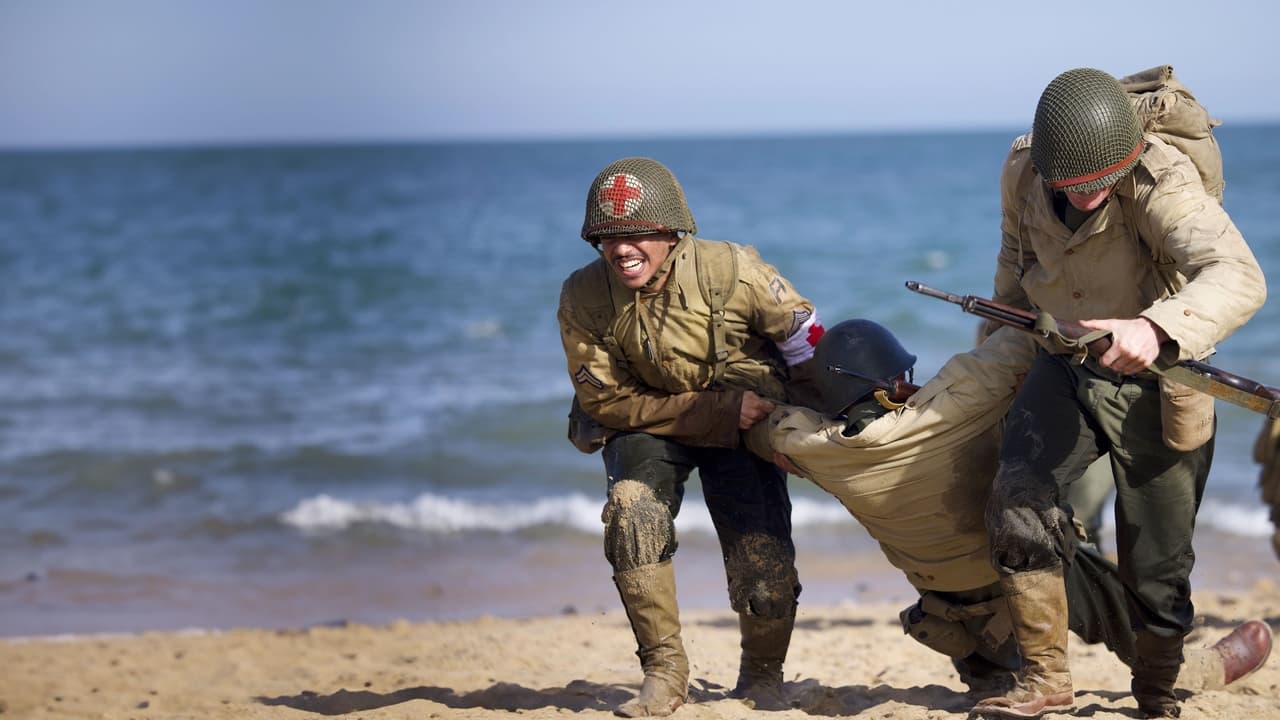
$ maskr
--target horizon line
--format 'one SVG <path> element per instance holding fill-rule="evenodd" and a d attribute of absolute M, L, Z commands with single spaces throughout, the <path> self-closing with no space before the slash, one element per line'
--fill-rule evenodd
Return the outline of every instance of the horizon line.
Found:
<path fill-rule="evenodd" d="M 974 135 L 1008 133 L 1011 138 L 1030 130 L 1030 126 L 923 127 L 821 129 L 706 130 L 615 133 L 564 133 L 500 134 L 485 135 L 449 134 L 414 136 L 349 136 L 277 137 L 265 136 L 252 138 L 91 141 L 10 145 L 0 142 L 0 154 L 86 153 L 101 152 L 235 150 L 278 148 L 338 148 L 445 145 L 502 145 L 535 143 L 570 144 L 613 142 L 702 142 L 768 140 L 827 139 L 853 137 L 906 137 L 936 135 Z M 1233 120 L 1217 127 L 1217 132 L 1237 127 L 1263 127 L 1280 125 L 1280 118 Z"/>

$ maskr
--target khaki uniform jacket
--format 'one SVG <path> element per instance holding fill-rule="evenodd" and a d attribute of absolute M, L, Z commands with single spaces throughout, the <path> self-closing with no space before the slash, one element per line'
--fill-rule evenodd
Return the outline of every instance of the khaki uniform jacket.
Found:
<path fill-rule="evenodd" d="M 1043 310 L 1062 320 L 1146 317 L 1163 329 L 1178 346 L 1178 360 L 1201 359 L 1212 353 L 1215 345 L 1244 324 L 1265 301 L 1265 279 L 1248 245 L 1219 203 L 1204 190 L 1192 160 L 1151 134 L 1144 137 L 1148 144 L 1134 170 L 1117 187 L 1114 195 L 1074 233 L 1054 214 L 1051 191 L 1041 182 L 1030 159 L 1030 134 L 1015 140 L 1002 173 L 1002 239 L 995 277 L 994 300 L 1020 308 Z M 1045 341 L 1049 351 L 1060 351 Z"/>
<path fill-rule="evenodd" d="M 600 424 L 615 430 L 642 431 L 695 446 L 735 448 L 740 444 L 738 425 L 743 390 L 749 389 L 775 401 L 786 401 L 788 381 L 812 385 L 812 351 L 822 330 L 813 306 L 750 246 L 732 245 L 737 258 L 737 284 L 725 305 L 726 364 L 722 381 L 713 385 L 714 359 L 711 355 L 710 310 L 700 289 L 693 242 L 706 242 L 687 235 L 674 246 L 665 266 L 668 278 L 660 292 L 632 291 L 618 282 L 602 258 L 574 272 L 563 284 L 558 317 L 569 372 L 580 406 Z M 614 314 L 610 327 L 619 349 L 612 355 L 588 319 L 601 312 Z"/>
<path fill-rule="evenodd" d="M 790 406 L 781 407 L 770 416 L 773 449 L 785 454 L 802 474 L 837 498 L 879 543 L 887 559 L 919 590 L 959 591 L 977 588 L 998 581 L 991 564 L 983 511 L 998 467 L 999 425 L 1037 348 L 1033 334 L 1001 327 L 974 350 L 955 356 L 899 409 L 874 420 L 855 436 L 843 436 L 844 421 L 831 419 L 809 409 Z"/>

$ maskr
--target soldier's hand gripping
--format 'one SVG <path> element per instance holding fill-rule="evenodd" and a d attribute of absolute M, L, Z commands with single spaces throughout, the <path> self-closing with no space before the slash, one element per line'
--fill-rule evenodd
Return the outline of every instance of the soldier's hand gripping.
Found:
<path fill-rule="evenodd" d="M 750 390 L 744 390 L 740 409 L 739 430 L 746 430 L 765 418 L 775 409 L 775 404 L 771 401 L 761 397 Z"/>
<path fill-rule="evenodd" d="M 1163 329 L 1146 318 L 1140 317 L 1135 319 L 1119 319 L 1087 320 L 1079 322 L 1083 327 L 1111 331 L 1111 347 L 1098 359 L 1101 365 L 1123 374 L 1130 375 L 1143 371 L 1157 359 L 1161 344 L 1170 339 Z"/>

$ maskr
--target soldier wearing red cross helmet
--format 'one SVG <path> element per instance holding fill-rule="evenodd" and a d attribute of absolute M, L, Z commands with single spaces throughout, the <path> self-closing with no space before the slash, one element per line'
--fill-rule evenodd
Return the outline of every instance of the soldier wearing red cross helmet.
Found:
<path fill-rule="evenodd" d="M 581 236 L 596 248 L 600 257 L 571 274 L 563 286 L 557 315 L 574 396 L 568 438 L 584 453 L 601 450 L 609 489 L 603 512 L 605 553 L 637 643 L 644 679 L 639 696 L 615 710 L 625 717 L 669 715 L 687 699 L 689 665 L 682 641 L 672 561 L 677 549 L 674 523 L 690 473 L 696 469 L 722 549 L 730 603 L 740 618 L 741 654 L 738 678 L 731 693 L 763 709 L 787 709 L 782 667 L 789 645 L 800 588 L 790 530 L 790 503 L 784 471 L 748 450 L 743 435 L 783 401 L 814 402 L 814 347 L 823 331 L 814 306 L 750 246 L 700 239 L 683 191 L 672 172 L 656 160 L 634 157 L 617 160 L 601 171 L 589 187 Z"/>

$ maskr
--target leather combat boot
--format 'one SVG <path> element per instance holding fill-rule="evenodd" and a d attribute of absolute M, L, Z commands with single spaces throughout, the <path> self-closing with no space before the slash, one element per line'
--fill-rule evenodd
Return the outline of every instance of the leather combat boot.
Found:
<path fill-rule="evenodd" d="M 977 700 L 1004 695 L 1015 687 L 1017 678 L 1014 672 L 995 664 L 975 653 L 963 659 L 953 659 L 952 663 L 961 681 L 968 689 L 966 694 L 973 700 Z"/>
<path fill-rule="evenodd" d="M 1223 685 L 1228 685 L 1250 675 L 1262 667 L 1269 657 L 1273 642 L 1273 636 L 1269 626 L 1261 620 L 1251 620 L 1242 624 L 1212 646 L 1213 650 L 1222 657 L 1224 668 Z"/>
<path fill-rule="evenodd" d="M 795 619 L 794 613 L 784 618 L 768 618 L 744 614 L 738 615 L 741 637 L 741 652 L 739 673 L 735 687 L 730 693 L 730 697 L 746 700 L 757 710 L 776 711 L 790 709 L 784 693 L 782 668 L 788 650 Z"/>
<path fill-rule="evenodd" d="M 673 566 L 669 561 L 643 566 L 615 574 L 614 579 L 635 636 L 644 677 L 639 696 L 615 709 L 615 714 L 625 717 L 668 716 L 684 703 L 687 695 L 689 668 L 681 637 Z"/>
<path fill-rule="evenodd" d="M 1239 625 L 1229 634 L 1209 648 L 1184 649 L 1185 660 L 1177 681 L 1177 688 L 1196 691 L 1221 689 L 1252 674 L 1263 666 L 1271 653 L 1273 638 L 1269 626 L 1261 620 L 1252 620 Z"/>
<path fill-rule="evenodd" d="M 1000 583 L 1009 605 L 1014 633 L 1023 658 L 1023 664 L 1013 688 L 1007 693 L 979 701 L 972 709 L 973 713 L 991 717 L 1035 718 L 1047 712 L 1065 711 L 1074 708 L 1074 694 L 1067 657 L 1068 612 L 1063 570 L 1060 566 L 1055 568 L 1023 572 L 1001 577 Z"/>
<path fill-rule="evenodd" d="M 1173 691 L 1184 659 L 1182 650 L 1184 638 L 1181 634 L 1170 637 L 1159 636 L 1149 630 L 1143 629 L 1136 632 L 1136 644 L 1137 656 L 1132 667 L 1131 689 L 1141 715 L 1151 718 L 1175 718 L 1180 716 L 1179 700 Z"/>

